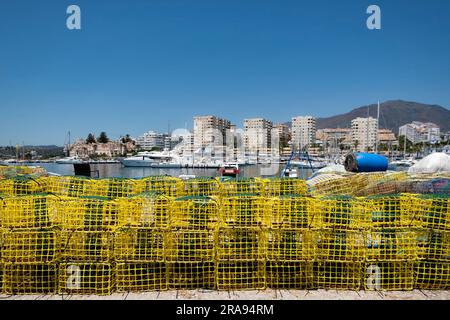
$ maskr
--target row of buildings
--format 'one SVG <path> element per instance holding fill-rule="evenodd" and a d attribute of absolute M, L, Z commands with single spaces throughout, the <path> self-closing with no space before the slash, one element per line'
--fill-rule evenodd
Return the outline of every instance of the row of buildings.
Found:
<path fill-rule="evenodd" d="M 119 141 L 112 141 L 105 144 L 98 143 L 88 144 L 81 140 L 71 146 L 71 155 L 86 157 L 91 155 L 118 156 L 134 151 L 136 147 L 146 150 L 159 149 L 166 149 L 171 150 L 184 139 L 184 153 L 191 153 L 213 146 L 217 149 L 223 148 L 223 152 L 226 146 L 236 146 L 239 142 L 243 145 L 246 153 L 269 154 L 275 148 L 283 154 L 288 154 L 293 150 L 308 150 L 313 154 L 337 154 L 348 151 L 374 151 L 381 146 L 390 148 L 398 145 L 397 137 L 393 132 L 387 129 L 380 129 L 377 119 L 371 117 L 353 119 L 349 128 L 336 128 L 316 129 L 316 119 L 311 116 L 299 116 L 291 118 L 291 125 L 284 123 L 274 123 L 268 119 L 260 118 L 244 119 L 243 128 L 239 129 L 228 120 L 212 115 L 194 117 L 194 126 L 192 132 L 182 137 L 150 131 L 134 139 L 134 143 L 123 143 Z M 438 126 L 432 123 L 414 122 L 399 127 L 399 136 L 404 136 L 414 144 L 423 142 L 434 143 L 440 140 L 440 130 Z M 241 141 L 237 141 L 237 136 L 241 137 Z"/>
<path fill-rule="evenodd" d="M 262 118 L 245 119 L 241 130 L 242 142 L 246 151 L 251 152 L 269 153 L 271 149 L 277 147 L 273 143 L 277 143 L 279 149 L 298 150 L 319 148 L 325 150 L 336 152 L 336 150 L 355 150 L 360 151 L 373 150 L 377 144 L 396 144 L 397 140 L 394 133 L 386 129 L 378 129 L 377 119 L 371 118 L 356 118 L 351 123 L 351 128 L 316 129 L 316 119 L 311 116 L 298 116 L 291 119 L 291 125 L 284 123 L 275 124 L 270 120 Z M 192 151 L 201 149 L 212 145 L 216 147 L 237 143 L 229 139 L 235 139 L 238 129 L 229 120 L 211 115 L 207 116 L 195 116 L 192 136 L 188 137 L 192 146 Z M 144 149 L 149 149 L 157 147 L 170 149 L 180 141 L 172 141 L 167 134 L 161 134 L 150 131 L 136 139 L 137 145 Z"/>

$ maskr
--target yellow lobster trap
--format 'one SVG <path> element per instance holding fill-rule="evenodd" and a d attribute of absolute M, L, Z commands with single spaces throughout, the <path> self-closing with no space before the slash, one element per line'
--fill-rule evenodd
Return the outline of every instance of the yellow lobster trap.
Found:
<path fill-rule="evenodd" d="M 365 241 L 364 236 L 360 231 L 356 231 L 329 230 L 323 229 L 321 230 L 317 230 L 311 231 L 313 256 L 315 260 L 327 262 L 363 262 L 365 257 Z"/>
<path fill-rule="evenodd" d="M 349 196 L 327 196 L 329 197 L 315 198 L 310 201 L 310 215 L 313 228 L 331 229 L 352 230 L 368 228 L 370 221 L 364 209 L 364 201 L 358 198 L 354 198 Z"/>
<path fill-rule="evenodd" d="M 313 282 L 310 287 L 314 289 L 325 289 L 348 290 L 359 290 L 361 286 L 362 263 L 358 262 L 327 261 L 318 261 L 313 263 Z"/>
<path fill-rule="evenodd" d="M 41 167 L 31 166 L 6 166 L 0 165 L 0 179 L 7 179 L 22 175 L 32 175 L 37 177 L 39 176 L 43 176 L 47 174 L 45 170 Z"/>
<path fill-rule="evenodd" d="M 4 228 L 46 228 L 60 225 L 60 215 L 59 208 L 60 198 L 52 195 L 26 195 L 28 196 L 16 197 L 11 197 L 0 200 L 0 225 Z"/>
<path fill-rule="evenodd" d="M 138 193 L 152 193 L 160 195 L 164 195 L 168 197 L 179 197 L 183 195 L 183 181 L 178 178 L 166 176 L 153 176 L 136 180 L 137 187 Z"/>
<path fill-rule="evenodd" d="M 218 290 L 240 290 L 265 289 L 266 283 L 265 261 L 246 260 L 237 261 L 230 260 L 228 261 L 218 261 L 216 265 L 216 286 Z"/>
<path fill-rule="evenodd" d="M 274 229 L 270 229 L 266 231 L 267 239 L 267 251 L 266 260 L 287 262 L 296 261 L 312 261 L 314 258 L 314 245 L 311 232 L 307 230 L 296 230 Z"/>
<path fill-rule="evenodd" d="M 303 261 L 290 261 L 270 260 L 266 260 L 266 284 L 268 288 L 275 289 L 288 289 L 305 290 L 311 288 L 313 281 L 312 263 Z"/>
<path fill-rule="evenodd" d="M 336 174 L 321 174 L 321 175 L 314 177 L 307 181 L 308 188 L 309 194 L 316 197 L 325 196 L 330 196 L 334 195 L 343 196 L 345 195 L 350 196 L 354 195 L 355 187 L 351 180 L 348 176 L 344 176 Z"/>
<path fill-rule="evenodd" d="M 269 213 L 270 208 L 265 198 L 253 195 L 238 195 L 240 196 L 228 197 L 221 199 L 220 206 L 220 220 L 221 224 L 229 226 L 246 227 L 255 227 L 268 225 L 269 221 L 270 211 Z"/>
<path fill-rule="evenodd" d="M 268 197 L 272 197 L 288 195 L 306 195 L 308 190 L 307 186 L 306 181 L 300 179 L 294 178 L 273 178 L 271 179 L 264 179 L 264 196 Z"/>
<path fill-rule="evenodd" d="M 85 177 L 63 176 L 50 176 L 45 178 L 46 192 L 58 195 L 71 197 L 75 197 L 92 196 L 92 184 L 94 180 Z"/>
<path fill-rule="evenodd" d="M 86 230 L 112 230 L 117 227 L 117 203 L 106 198 L 96 197 L 81 197 L 83 198 L 69 199 L 65 199 L 64 201 L 60 201 L 58 211 L 60 215 L 61 223 L 63 228 L 69 230 L 77 229 Z"/>
<path fill-rule="evenodd" d="M 167 290 L 168 288 L 167 270 L 166 263 L 162 262 L 146 262 L 142 261 L 140 262 L 121 262 L 116 264 L 116 287 L 118 292 L 140 292 L 162 290 Z"/>
<path fill-rule="evenodd" d="M 111 178 L 107 179 L 89 179 L 89 185 L 88 196 L 96 196 L 103 197 L 111 199 L 122 198 L 131 196 L 140 192 L 138 181 L 134 179 L 118 178 Z"/>
<path fill-rule="evenodd" d="M 363 199 L 364 203 L 365 213 L 370 221 L 370 228 L 374 229 L 393 228 L 410 227 L 415 226 L 415 221 L 414 216 L 410 209 L 411 209 L 410 195 L 400 195 L 397 194 L 393 195 L 384 195 L 370 196 Z"/>
<path fill-rule="evenodd" d="M 238 178 L 236 179 L 232 179 L 221 182 L 221 186 L 220 193 L 221 197 L 230 197 L 237 196 L 243 194 L 264 195 L 264 180 L 259 178 Z"/>
<path fill-rule="evenodd" d="M 117 227 L 129 227 L 156 228 L 164 229 L 169 227 L 171 210 L 172 208 L 172 199 L 163 195 L 149 193 L 127 198 L 119 199 L 114 202 L 117 204 Z"/>
<path fill-rule="evenodd" d="M 30 195 L 35 194 L 44 193 L 46 189 L 44 178 L 34 178 L 30 176 L 17 176 L 10 179 L 0 179 L 0 193 L 6 194 L 12 196 L 17 196 Z"/>
<path fill-rule="evenodd" d="M 115 289 L 115 277 L 114 266 L 110 263 L 81 263 L 72 262 L 68 263 L 61 263 L 59 266 L 59 275 L 58 279 L 59 285 L 59 294 L 85 294 L 108 295 L 112 294 Z"/>
<path fill-rule="evenodd" d="M 416 235 L 417 249 L 417 254 L 419 259 L 424 260 L 431 261 L 435 261 L 450 262 L 450 231 L 430 230 L 419 230 L 414 234 Z"/>
<path fill-rule="evenodd" d="M 1 257 L 3 261 L 22 263 L 52 262 L 59 258 L 59 240 L 58 233 L 53 230 L 33 229 L 21 229 L 17 230 L 8 230 L 3 233 L 0 242 L 2 244 Z"/>
<path fill-rule="evenodd" d="M 450 290 L 450 262 L 439 262 L 419 261 L 415 266 L 414 270 L 415 274 L 414 275 L 415 281 L 414 288 L 420 289 L 431 290 Z"/>
<path fill-rule="evenodd" d="M 391 229 L 386 229 L 374 231 L 368 231 L 365 235 L 365 255 L 367 261 L 416 261 L 418 257 L 418 243 L 416 235 L 416 232 L 410 230 L 410 229 L 393 228 Z"/>
<path fill-rule="evenodd" d="M 284 229 L 305 229 L 310 228 L 312 223 L 311 206 L 313 199 L 303 196 L 281 196 L 267 199 L 267 205 L 265 214 L 268 218 L 268 225 L 275 229 L 275 228 Z"/>
<path fill-rule="evenodd" d="M 73 230 L 63 230 L 61 233 L 61 260 L 68 262 L 96 262 L 109 261 L 113 259 L 113 233 L 109 231 L 95 231 Z"/>
<path fill-rule="evenodd" d="M 359 196 L 365 196 L 387 194 L 396 194 L 403 191 L 403 186 L 408 177 L 408 172 L 398 172 L 388 173 L 382 172 L 384 173 L 370 173 L 355 175 L 352 179 L 357 187 L 355 190 L 354 195 Z"/>
<path fill-rule="evenodd" d="M 0 262 L 0 293 L 3 293 L 4 292 L 3 281 L 4 267 L 3 263 Z"/>
<path fill-rule="evenodd" d="M 378 261 L 376 262 L 366 263 L 364 273 L 364 290 L 413 290 L 414 286 L 414 263 L 406 261 L 401 262 L 387 261 Z"/>
<path fill-rule="evenodd" d="M 166 246 L 166 230 L 147 228 L 139 228 L 135 227 L 127 228 L 123 227 L 115 231 L 114 236 L 114 257 L 116 261 L 125 262 L 165 262 Z"/>
<path fill-rule="evenodd" d="M 181 194 L 184 196 L 220 196 L 220 183 L 217 179 L 213 178 L 209 178 L 203 177 L 205 178 L 195 178 L 182 181 L 182 187 Z"/>
<path fill-rule="evenodd" d="M 57 282 L 58 268 L 56 262 L 43 263 L 45 262 L 21 263 L 9 262 L 4 264 L 3 285 L 4 292 L 8 294 L 55 294 L 57 291 Z"/>
<path fill-rule="evenodd" d="M 217 225 L 219 213 L 219 204 L 216 198 L 199 196 L 188 196 L 177 198 L 172 202 L 171 210 L 170 223 L 171 228 L 199 229 L 208 228 L 213 228 Z"/>
<path fill-rule="evenodd" d="M 219 227 L 216 246 L 217 259 L 221 261 L 234 260 L 265 260 L 267 249 L 267 236 L 265 230 L 258 228 L 245 228 L 223 227 Z"/>
<path fill-rule="evenodd" d="M 215 267 L 213 262 L 169 262 L 166 264 L 167 270 L 167 276 L 169 289 L 215 289 Z"/>
<path fill-rule="evenodd" d="M 208 230 L 172 230 L 167 233 L 167 240 L 166 261 L 175 262 L 192 262 L 196 261 L 213 262 L 214 260 L 215 232 Z"/>
<path fill-rule="evenodd" d="M 410 209 L 415 219 L 421 227 L 436 230 L 446 230 L 450 231 L 450 195 L 440 195 L 428 194 L 426 195 L 419 195 L 411 196 L 411 202 Z"/>

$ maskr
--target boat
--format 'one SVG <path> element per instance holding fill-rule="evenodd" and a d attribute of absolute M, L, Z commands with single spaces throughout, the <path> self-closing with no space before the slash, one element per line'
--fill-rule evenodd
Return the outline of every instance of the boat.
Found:
<path fill-rule="evenodd" d="M 67 157 L 59 159 L 56 160 L 55 163 L 60 164 L 74 164 L 83 163 L 83 160 L 80 158 L 76 156 L 71 156 L 73 157 Z"/>
<path fill-rule="evenodd" d="M 236 177 L 240 172 L 239 165 L 236 163 L 227 163 L 218 169 L 218 171 L 221 176 L 232 177 Z"/>
<path fill-rule="evenodd" d="M 286 178 L 298 178 L 298 174 L 296 169 L 292 168 L 287 168 L 283 171 L 283 175 L 282 176 Z"/>
<path fill-rule="evenodd" d="M 306 168 L 306 169 L 310 168 L 317 169 L 327 167 L 325 166 L 329 165 L 329 162 L 318 160 L 293 160 L 290 162 L 292 166 L 293 166 L 301 168 Z"/>
<path fill-rule="evenodd" d="M 389 165 L 395 167 L 410 167 L 416 163 L 417 161 L 411 158 L 407 159 L 403 159 L 390 162 Z"/>
<path fill-rule="evenodd" d="M 122 165 L 126 167 L 141 167 L 164 168 L 181 168 L 182 164 L 173 156 L 168 153 L 164 152 L 139 152 L 137 155 L 125 158 L 121 160 Z"/>

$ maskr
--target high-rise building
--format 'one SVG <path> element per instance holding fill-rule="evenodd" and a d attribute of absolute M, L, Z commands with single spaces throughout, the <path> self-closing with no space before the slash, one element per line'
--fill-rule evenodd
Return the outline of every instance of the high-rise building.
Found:
<path fill-rule="evenodd" d="M 412 123 L 406 124 L 399 128 L 399 136 L 406 136 L 407 139 L 413 143 L 417 143 L 426 142 L 431 143 L 435 142 L 440 141 L 440 128 L 436 124 L 428 122 L 429 123 L 425 123 L 417 121 L 413 121 Z"/>
<path fill-rule="evenodd" d="M 377 137 L 378 123 L 377 119 L 371 117 L 365 118 L 359 117 L 351 121 L 352 133 L 352 140 L 356 151 L 362 152 L 367 151 L 374 150 L 377 142 Z"/>
<path fill-rule="evenodd" d="M 198 149 L 207 147 L 211 146 L 216 147 L 220 147 L 225 145 L 226 141 L 226 134 L 230 129 L 232 123 L 228 120 L 219 118 L 215 116 L 195 116 L 194 119 L 194 149 Z"/>
<path fill-rule="evenodd" d="M 244 119 L 244 140 L 245 150 L 252 152 L 262 151 L 265 152 L 271 147 L 271 133 L 273 125 L 271 121 L 261 118 L 255 118 L 251 119 Z"/>
<path fill-rule="evenodd" d="M 315 143 L 316 129 L 316 119 L 311 116 L 300 116 L 292 118 L 292 142 L 294 149 L 298 150 L 299 148 L 304 149 L 302 148 L 309 147 Z"/>
<path fill-rule="evenodd" d="M 274 127 L 273 127 L 276 131 L 280 140 L 280 148 L 286 147 L 291 138 L 291 132 L 289 126 L 283 123 L 281 123 L 274 125 Z"/>
<path fill-rule="evenodd" d="M 168 135 L 166 134 L 158 133 L 153 131 L 149 131 L 140 136 L 136 139 L 136 142 L 139 147 L 143 149 L 151 149 L 156 147 L 159 148 L 164 148 L 165 146 L 165 140 Z"/>

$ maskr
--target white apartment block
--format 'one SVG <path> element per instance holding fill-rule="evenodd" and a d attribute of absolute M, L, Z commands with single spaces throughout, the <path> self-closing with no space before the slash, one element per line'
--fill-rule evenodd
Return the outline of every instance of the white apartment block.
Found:
<path fill-rule="evenodd" d="M 291 132 L 289 126 L 283 123 L 281 123 L 274 125 L 274 127 L 273 127 L 276 131 L 280 140 L 280 145 L 282 144 L 281 142 L 285 142 L 287 143 L 290 139 Z"/>
<path fill-rule="evenodd" d="M 352 133 L 352 140 L 355 147 L 356 144 L 356 151 L 361 152 L 368 151 L 368 148 L 374 151 L 377 140 L 378 123 L 377 119 L 371 117 L 367 118 L 363 118 L 359 117 L 351 121 Z"/>
<path fill-rule="evenodd" d="M 428 142 L 428 143 L 440 141 L 440 128 L 436 124 L 428 122 L 429 123 L 425 123 L 417 121 L 413 121 L 412 123 L 406 124 L 399 128 L 399 136 L 406 136 L 408 140 L 415 144 L 415 143 Z"/>
<path fill-rule="evenodd" d="M 271 133 L 273 126 L 273 122 L 262 118 L 255 118 L 251 119 L 244 119 L 244 140 L 245 150 L 252 152 L 262 151 L 266 152 L 271 146 Z"/>
<path fill-rule="evenodd" d="M 160 148 L 164 148 L 165 146 L 165 140 L 167 136 L 167 134 L 158 133 L 153 131 L 149 131 L 138 137 L 136 140 L 137 145 L 143 149 L 150 149 L 156 147 Z"/>
<path fill-rule="evenodd" d="M 316 119 L 311 116 L 300 116 L 292 118 L 292 143 L 295 149 L 303 148 L 308 147 L 315 142 L 316 130 Z"/>
<path fill-rule="evenodd" d="M 231 124 L 229 120 L 219 118 L 215 116 L 195 116 L 194 119 L 194 150 L 211 146 L 221 146 L 225 145 L 226 141 L 226 132 L 230 130 Z"/>

